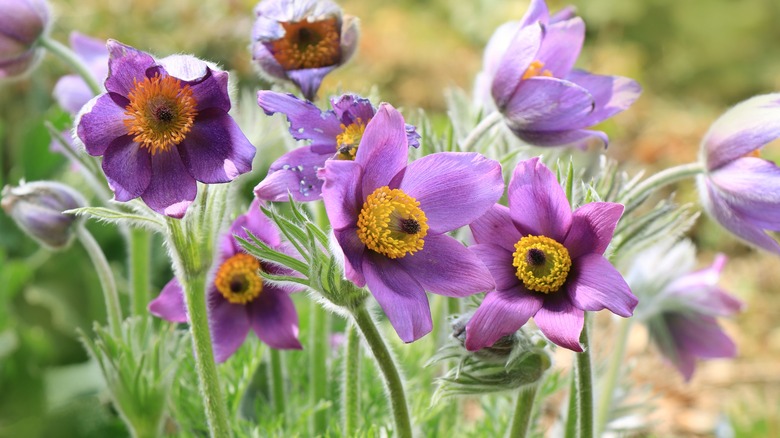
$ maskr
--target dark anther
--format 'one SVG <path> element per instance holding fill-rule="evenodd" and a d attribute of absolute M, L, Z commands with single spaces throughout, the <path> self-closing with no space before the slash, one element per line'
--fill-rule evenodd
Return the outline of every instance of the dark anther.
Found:
<path fill-rule="evenodd" d="M 415 234 L 419 232 L 421 228 L 419 222 L 412 218 L 408 218 L 401 221 L 401 230 L 408 234 Z"/>
<path fill-rule="evenodd" d="M 230 287 L 231 292 L 236 293 L 243 293 L 246 288 L 246 283 L 244 278 L 243 278 L 236 277 L 232 278 L 229 285 Z"/>
<path fill-rule="evenodd" d="M 170 122 L 174 119 L 174 115 L 169 108 L 165 107 L 160 107 L 156 109 L 155 114 L 156 118 L 160 121 L 165 122 Z"/>
<path fill-rule="evenodd" d="M 310 29 L 303 27 L 298 32 L 298 40 L 300 45 L 304 47 L 315 45 L 319 42 L 319 35 L 315 32 Z"/>
<path fill-rule="evenodd" d="M 546 257 L 545 253 L 541 250 L 536 248 L 531 248 L 526 255 L 526 260 L 529 265 L 534 266 L 540 266 L 544 265 L 546 261 Z"/>

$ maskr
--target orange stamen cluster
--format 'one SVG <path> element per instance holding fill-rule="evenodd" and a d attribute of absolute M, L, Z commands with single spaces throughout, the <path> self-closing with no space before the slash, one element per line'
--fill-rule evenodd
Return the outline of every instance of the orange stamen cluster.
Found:
<path fill-rule="evenodd" d="M 559 290 L 566 281 L 571 268 L 572 262 L 567 248 L 560 243 L 551 238 L 544 236 L 527 235 L 519 240 L 515 245 L 516 250 L 513 254 L 513 265 L 516 269 L 516 276 L 523 281 L 524 286 L 530 290 L 547 294 Z"/>
<path fill-rule="evenodd" d="M 333 65 L 338 63 L 341 57 L 340 36 L 337 18 L 330 18 L 318 21 L 280 22 L 285 31 L 285 36 L 271 43 L 271 52 L 278 63 L 286 70 L 292 70 L 324 67 Z"/>
<path fill-rule="evenodd" d="M 239 253 L 226 260 L 220 267 L 217 272 L 214 282 L 219 292 L 230 302 L 236 304 L 246 304 L 254 300 L 262 292 L 263 286 L 262 279 L 258 272 L 261 268 L 260 262 L 254 257 L 248 254 Z"/>
<path fill-rule="evenodd" d="M 535 60 L 530 65 L 525 72 L 522 77 L 523 80 L 538 76 L 551 77 L 553 76 L 550 70 L 546 69 L 543 70 L 545 64 L 541 61 Z"/>
<path fill-rule="evenodd" d="M 399 189 L 390 189 L 387 185 L 377 189 L 367 197 L 359 216 L 357 224 L 357 234 L 359 238 L 369 249 L 393 259 L 403 257 L 423 249 L 425 237 L 429 228 L 425 214 L 419 207 L 419 202 Z"/>
<path fill-rule="evenodd" d="M 342 133 L 336 137 L 338 149 L 337 150 L 336 159 L 343 160 L 355 160 L 356 155 L 359 144 L 365 131 L 366 126 L 359 117 L 355 122 L 347 126 L 341 124 Z"/>

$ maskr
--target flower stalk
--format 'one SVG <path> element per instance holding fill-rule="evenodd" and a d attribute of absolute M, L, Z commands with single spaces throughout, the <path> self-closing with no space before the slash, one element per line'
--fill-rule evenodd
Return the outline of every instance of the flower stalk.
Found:
<path fill-rule="evenodd" d="M 534 384 L 522 387 L 519 391 L 517 397 L 515 411 L 512 419 L 509 436 L 513 438 L 523 438 L 527 436 L 531 421 L 534 403 L 538 385 Z"/>
<path fill-rule="evenodd" d="M 590 438 L 594 437 L 594 427 L 593 384 L 589 338 L 588 330 L 589 318 L 587 311 L 580 338 L 580 342 L 583 348 L 582 352 L 576 354 L 576 368 L 577 376 L 576 380 L 577 384 L 576 388 L 577 392 L 576 396 L 578 401 L 577 406 L 577 428 L 579 431 L 579 438 Z"/>
<path fill-rule="evenodd" d="M 481 120 L 464 140 L 461 144 L 461 151 L 472 151 L 478 142 L 486 133 L 503 119 L 503 115 L 499 111 L 494 111 Z"/>
<path fill-rule="evenodd" d="M 344 401 L 343 405 L 344 413 L 344 436 L 355 436 L 359 426 L 359 390 L 360 386 L 359 382 L 360 362 L 360 341 L 357 329 L 354 325 L 350 324 L 347 329 L 346 353 L 344 359 Z"/>
<path fill-rule="evenodd" d="M 599 436 L 604 430 L 609 419 L 609 414 L 612 409 L 613 392 L 620 374 L 628 338 L 630 332 L 632 320 L 628 318 L 621 320 L 619 328 L 618 337 L 613 350 L 608 369 L 601 387 L 601 393 L 597 407 L 596 424 L 596 435 Z"/>
<path fill-rule="evenodd" d="M 652 193 L 665 186 L 687 178 L 693 177 L 705 171 L 705 168 L 699 162 L 681 165 L 666 169 L 653 175 L 642 182 L 629 191 L 620 201 L 626 206 L 625 214 L 627 214 L 637 207 L 639 202 L 644 199 Z"/>
<path fill-rule="evenodd" d="M 286 408 L 285 403 L 285 394 L 283 370 L 281 351 L 270 347 L 270 360 L 272 387 L 273 406 L 277 417 L 284 420 Z"/>
<path fill-rule="evenodd" d="M 42 36 L 39 40 L 40 45 L 59 58 L 77 73 L 85 82 L 93 93 L 95 95 L 102 94 L 103 88 L 94 78 L 90 70 L 71 49 L 61 43 L 46 36 Z"/>
<path fill-rule="evenodd" d="M 147 309 L 147 305 L 150 299 L 149 293 L 150 287 L 150 279 L 149 275 L 150 267 L 150 256 L 151 236 L 146 230 L 135 228 L 129 229 L 129 261 L 132 313 L 135 315 L 144 315 L 148 313 Z"/>
<path fill-rule="evenodd" d="M 76 232 L 79 240 L 82 244 L 87 252 L 97 272 L 104 296 L 108 319 L 108 323 L 112 334 L 117 337 L 121 336 L 121 323 L 122 319 L 121 308 L 115 280 L 110 266 L 100 246 L 89 231 L 84 226 L 78 226 Z"/>

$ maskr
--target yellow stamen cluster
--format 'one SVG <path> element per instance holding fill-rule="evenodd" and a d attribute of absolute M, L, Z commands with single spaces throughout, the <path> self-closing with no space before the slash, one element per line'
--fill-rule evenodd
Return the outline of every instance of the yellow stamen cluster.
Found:
<path fill-rule="evenodd" d="M 317 21 L 280 22 L 286 34 L 281 38 L 271 43 L 271 51 L 275 59 L 286 70 L 292 70 L 324 67 L 337 64 L 341 58 L 340 33 L 336 17 Z"/>
<path fill-rule="evenodd" d="M 516 275 L 523 283 L 527 289 L 538 292 L 548 293 L 557 291 L 566 282 L 572 263 L 568 251 L 562 244 L 546 236 L 534 236 L 530 235 L 522 238 L 516 243 L 513 261 L 513 266 L 517 268 Z"/>
<path fill-rule="evenodd" d="M 189 86 L 181 87 L 181 81 L 169 76 L 163 77 L 156 75 L 152 78 L 147 78 L 140 82 L 134 79 L 134 87 L 128 96 L 130 103 L 126 107 L 124 123 L 130 135 L 134 135 L 133 140 L 149 150 L 153 155 L 158 152 L 165 151 L 183 141 L 193 125 L 197 112 L 197 103 Z"/>
<path fill-rule="evenodd" d="M 355 122 L 347 126 L 341 124 L 342 133 L 336 137 L 338 147 L 336 157 L 334 158 L 341 160 L 353 160 L 355 159 L 358 147 L 366 128 L 366 124 L 362 123 L 362 120 L 358 118 Z"/>
<path fill-rule="evenodd" d="M 245 253 L 240 253 L 231 257 L 222 264 L 218 270 L 215 279 L 215 285 L 220 293 L 230 302 L 236 304 L 246 304 L 254 300 L 263 291 L 263 282 L 258 272 L 261 268 L 260 262 L 254 257 Z"/>
<path fill-rule="evenodd" d="M 532 77 L 538 76 L 551 77 L 553 76 L 550 70 L 545 69 L 543 70 L 545 64 L 541 61 L 535 60 L 530 65 L 525 72 L 522 77 L 523 80 L 528 79 Z"/>
<path fill-rule="evenodd" d="M 403 257 L 409 254 L 413 254 L 424 247 L 424 239 L 428 230 L 427 219 L 424 213 L 419 207 L 419 202 L 399 189 L 390 189 L 386 185 L 377 189 L 367 197 L 359 216 L 357 225 L 359 238 L 369 249 L 393 259 Z"/>

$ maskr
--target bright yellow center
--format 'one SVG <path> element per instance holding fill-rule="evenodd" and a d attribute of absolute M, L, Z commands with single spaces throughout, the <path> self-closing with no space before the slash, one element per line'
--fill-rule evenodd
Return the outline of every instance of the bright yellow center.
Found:
<path fill-rule="evenodd" d="M 548 293 L 557 291 L 565 282 L 571 267 L 571 259 L 567 249 L 560 243 L 546 236 L 533 236 L 529 235 L 522 238 L 516 243 L 513 261 L 513 266 L 517 268 L 516 275 L 523 283 L 527 289 L 538 292 Z"/>
<path fill-rule="evenodd" d="M 551 71 L 546 69 L 543 70 L 545 64 L 541 61 L 535 60 L 530 65 L 525 72 L 522 77 L 522 79 L 528 79 L 532 77 L 539 76 L 552 77 Z"/>
<path fill-rule="evenodd" d="M 357 234 L 361 241 L 370 249 L 393 259 L 403 257 L 409 254 L 413 254 L 424 247 L 424 239 L 428 230 L 427 219 L 424 213 L 419 207 L 419 202 L 399 189 L 391 189 L 385 186 L 377 189 L 367 197 L 359 216 L 357 225 L 358 229 Z"/>
<path fill-rule="evenodd" d="M 286 70 L 291 70 L 326 67 L 338 63 L 341 56 L 340 37 L 337 18 L 330 18 L 319 21 L 280 22 L 285 31 L 285 36 L 271 43 L 271 52 L 278 63 Z"/>
<path fill-rule="evenodd" d="M 149 150 L 153 155 L 161 151 L 165 151 L 183 141 L 187 134 L 191 129 L 195 118 L 197 114 L 196 101 L 189 86 L 181 87 L 181 81 L 170 76 L 162 77 L 156 75 L 152 78 L 147 78 L 140 82 L 134 79 L 134 86 L 128 97 L 130 102 L 126 108 L 124 124 L 128 129 L 129 134 L 134 135 L 133 140 Z"/>
<path fill-rule="evenodd" d="M 353 160 L 355 159 L 358 147 L 364 133 L 366 125 L 362 123 L 361 119 L 357 119 L 356 121 L 348 126 L 341 124 L 342 133 L 336 137 L 338 147 L 336 157 L 334 158 L 341 160 Z"/>
<path fill-rule="evenodd" d="M 260 262 L 254 257 L 245 253 L 240 253 L 231 257 L 222 264 L 217 272 L 215 279 L 215 284 L 219 292 L 230 302 L 236 304 L 246 304 L 254 300 L 262 292 L 263 286 L 262 279 L 258 272 L 261 268 Z"/>

